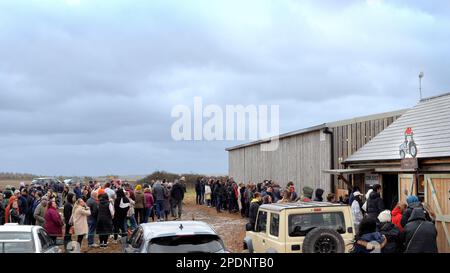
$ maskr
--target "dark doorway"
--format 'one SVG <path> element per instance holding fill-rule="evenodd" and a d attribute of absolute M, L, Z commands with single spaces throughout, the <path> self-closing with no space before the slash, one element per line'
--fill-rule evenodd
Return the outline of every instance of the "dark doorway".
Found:
<path fill-rule="evenodd" d="M 382 194 L 385 208 L 391 210 L 394 208 L 398 201 L 398 174 L 383 174 L 382 177 Z"/>

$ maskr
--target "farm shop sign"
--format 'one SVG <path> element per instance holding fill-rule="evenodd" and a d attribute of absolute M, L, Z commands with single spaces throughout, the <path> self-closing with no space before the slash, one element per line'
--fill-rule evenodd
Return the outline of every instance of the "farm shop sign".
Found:
<path fill-rule="evenodd" d="M 401 168 L 404 169 L 418 169 L 418 162 L 417 158 L 405 158 L 401 160 Z"/>
<path fill-rule="evenodd" d="M 379 175 L 377 174 L 366 174 L 365 177 L 365 184 L 368 185 L 372 186 L 372 185 L 380 183 L 379 182 Z"/>

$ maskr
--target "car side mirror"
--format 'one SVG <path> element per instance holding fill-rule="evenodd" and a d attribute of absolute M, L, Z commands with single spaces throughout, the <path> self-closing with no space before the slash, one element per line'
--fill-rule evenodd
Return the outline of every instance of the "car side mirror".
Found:
<path fill-rule="evenodd" d="M 251 223 L 247 223 L 246 226 L 246 231 L 253 231 L 253 225 L 252 227 Z"/>

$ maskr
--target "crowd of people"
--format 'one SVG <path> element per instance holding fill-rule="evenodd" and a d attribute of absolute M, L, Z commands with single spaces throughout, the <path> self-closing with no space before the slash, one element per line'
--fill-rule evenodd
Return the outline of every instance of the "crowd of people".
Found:
<path fill-rule="evenodd" d="M 20 188 L 8 187 L 0 191 L 0 224 L 13 223 L 42 226 L 53 240 L 63 236 L 65 245 L 74 238 L 81 245 L 86 236 L 88 247 L 107 247 L 110 237 L 116 243 L 120 237 L 124 237 L 139 224 L 151 221 L 163 221 L 179 219 L 182 217 L 184 195 L 186 191 L 185 177 L 173 182 L 157 179 L 145 184 L 133 185 L 114 180 L 103 183 L 92 181 L 83 186 L 78 183 L 73 187 L 62 184 L 40 186 L 21 183 Z M 263 204 L 297 202 L 324 202 L 339 203 L 350 206 L 356 234 L 353 252 L 362 253 L 372 252 L 377 243 L 382 253 L 396 253 L 437 252 L 437 232 L 434 222 L 436 215 L 426 203 L 421 202 L 417 196 L 411 195 L 406 197 L 406 203 L 399 203 L 391 210 L 385 209 L 381 194 L 381 185 L 375 184 L 363 195 L 358 187 L 354 187 L 347 196 L 337 198 L 332 192 L 323 198 L 324 190 L 319 188 L 303 187 L 301 193 L 297 194 L 294 183 L 290 182 L 284 187 L 268 180 L 258 183 L 239 184 L 231 178 L 226 180 L 202 177 L 195 182 L 196 204 L 215 208 L 219 214 L 225 211 L 231 213 L 239 213 L 243 217 L 248 218 L 250 225 L 255 226 L 259 206 Z M 97 234 L 99 244 L 94 243 Z"/>
<path fill-rule="evenodd" d="M 181 178 L 173 182 L 157 179 L 150 182 L 133 186 L 126 182 L 122 183 L 119 179 L 101 183 L 90 181 L 85 185 L 76 184 L 72 187 L 59 183 L 48 185 L 28 185 L 21 183 L 19 188 L 9 186 L 0 191 L 0 225 L 7 223 L 16 223 L 20 225 L 41 225 L 55 242 L 58 237 L 63 237 L 65 246 L 75 238 L 81 246 L 85 237 L 87 238 L 88 247 L 107 247 L 110 237 L 116 244 L 120 237 L 125 237 L 139 224 L 151 221 L 164 221 L 182 218 L 182 207 L 184 196 L 186 191 L 185 178 Z M 97 234 L 98 244 L 94 242 Z"/>
<path fill-rule="evenodd" d="M 428 204 L 420 201 L 418 197 L 414 195 L 407 196 L 406 203 L 400 202 L 396 204 L 392 211 L 385 208 L 381 195 L 382 187 L 378 184 L 374 184 L 364 196 L 358 187 L 354 188 L 350 196 L 350 203 L 356 231 L 355 245 L 354 251 L 360 253 L 367 253 L 372 251 L 374 247 L 373 243 L 378 244 L 382 253 L 437 253 L 437 230 L 435 226 L 435 220 L 436 216 Z"/>
<path fill-rule="evenodd" d="M 195 182 L 196 204 L 215 208 L 219 214 L 224 211 L 231 213 L 240 213 L 243 217 L 248 218 L 250 225 L 254 227 L 257 217 L 259 206 L 263 204 L 297 202 L 325 202 L 338 203 L 351 206 L 352 216 L 355 228 L 355 236 L 353 252 L 360 253 L 369 253 L 377 250 L 383 253 L 420 253 L 424 252 L 437 253 L 437 232 L 434 222 L 436 216 L 427 204 L 419 201 L 418 197 L 413 195 L 407 196 L 406 203 L 399 203 L 391 210 L 385 208 L 381 195 L 381 185 L 377 184 L 368 189 L 365 195 L 361 193 L 358 187 L 349 190 L 350 194 L 336 198 L 335 194 L 329 193 L 324 200 L 324 190 L 319 188 L 315 189 L 307 186 L 303 187 L 301 194 L 297 194 L 293 181 L 288 183 L 285 188 L 272 181 L 268 180 L 256 184 L 252 183 L 245 184 L 236 182 L 231 178 L 225 181 L 212 178 L 200 178 Z"/>

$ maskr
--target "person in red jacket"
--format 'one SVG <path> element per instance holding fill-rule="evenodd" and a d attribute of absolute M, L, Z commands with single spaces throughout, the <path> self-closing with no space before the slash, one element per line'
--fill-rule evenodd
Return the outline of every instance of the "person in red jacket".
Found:
<path fill-rule="evenodd" d="M 8 204 L 5 209 L 5 224 L 10 222 L 10 215 L 11 209 L 13 206 L 14 201 L 18 200 L 17 199 L 16 196 L 11 196 L 9 200 Z M 19 214 L 19 211 L 18 212 Z"/>
<path fill-rule="evenodd" d="M 45 225 L 44 227 L 47 232 L 53 241 L 55 242 L 57 237 L 62 235 L 63 222 L 61 218 L 61 216 L 57 210 L 57 206 L 55 201 L 53 198 L 49 203 L 47 207 L 48 207 L 44 217 L 45 219 Z"/>
<path fill-rule="evenodd" d="M 404 228 L 402 227 L 401 222 L 402 217 L 403 213 L 407 206 L 405 203 L 398 203 L 391 213 L 392 215 L 392 223 L 402 232 Z"/>

